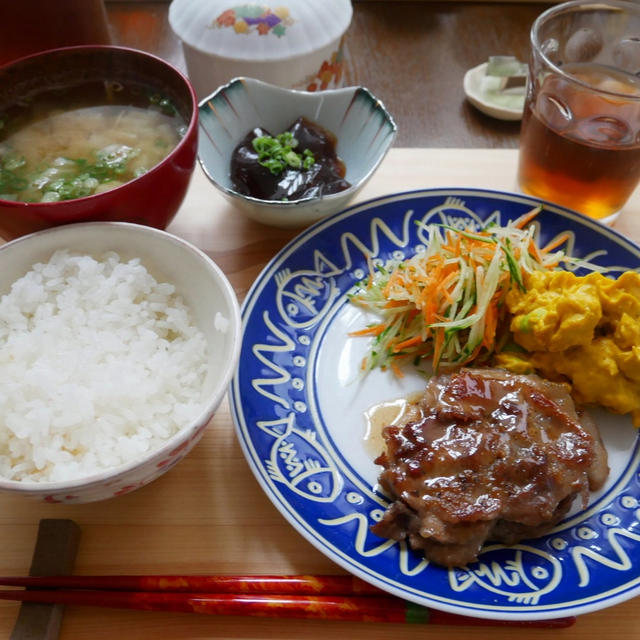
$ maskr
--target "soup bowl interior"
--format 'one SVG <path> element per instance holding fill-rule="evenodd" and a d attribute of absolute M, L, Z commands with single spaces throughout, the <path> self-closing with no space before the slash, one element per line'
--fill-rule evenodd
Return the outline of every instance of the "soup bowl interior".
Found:
<path fill-rule="evenodd" d="M 82 46 L 57 49 L 27 57 L 0 68 L 0 116 L 9 123 L 18 105 L 37 104 L 43 95 L 59 97 L 61 110 L 70 109 L 69 96 L 72 92 L 82 93 L 85 86 L 89 92 L 100 86 L 123 86 L 144 97 L 162 96 L 184 124 L 177 144 L 157 165 L 120 186 L 91 195 L 53 202 L 21 202 L 13 199 L 0 188 L 0 236 L 8 240 L 38 230 L 66 223 L 103 220 L 139 223 L 163 229 L 169 224 L 182 202 L 194 168 L 197 149 L 197 101 L 191 85 L 179 71 L 161 59 L 141 51 L 113 46 Z M 7 135 L 8 124 L 0 141 Z"/>

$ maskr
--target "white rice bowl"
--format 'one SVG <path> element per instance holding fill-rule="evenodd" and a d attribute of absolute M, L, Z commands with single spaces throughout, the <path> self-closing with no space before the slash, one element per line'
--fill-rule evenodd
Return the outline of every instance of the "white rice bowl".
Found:
<path fill-rule="evenodd" d="M 195 444 L 223 396 L 237 362 L 239 347 L 239 310 L 232 289 L 216 265 L 197 249 L 165 232 L 126 223 L 89 223 L 47 230 L 13 241 L 0 248 L 0 423 L 0 488 L 27 492 L 50 501 L 84 502 L 118 495 L 148 483 L 178 461 Z M 170 267 L 170 278 L 159 273 L 158 264 Z"/>

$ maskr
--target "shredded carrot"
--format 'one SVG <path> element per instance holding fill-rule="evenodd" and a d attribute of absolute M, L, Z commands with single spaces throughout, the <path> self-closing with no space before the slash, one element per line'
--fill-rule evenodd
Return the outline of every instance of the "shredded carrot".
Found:
<path fill-rule="evenodd" d="M 479 354 L 482 347 L 482 345 L 478 345 L 474 350 L 462 363 L 463 364 L 467 364 L 472 361 L 476 359 Z"/>
<path fill-rule="evenodd" d="M 398 364 L 394 360 L 393 362 L 392 360 L 391 365 L 392 370 L 396 376 L 396 377 L 400 378 L 404 377 L 404 374 Z"/>
<path fill-rule="evenodd" d="M 487 309 L 485 316 L 485 328 L 483 337 L 482 346 L 489 351 L 493 348 L 498 320 L 498 307 L 497 303 L 492 301 L 492 302 Z"/>
<path fill-rule="evenodd" d="M 542 262 L 542 257 L 540 252 L 537 246 L 533 240 L 530 240 L 528 247 L 529 252 L 536 261 L 541 262 Z"/>
<path fill-rule="evenodd" d="M 357 293 L 349 296 L 352 302 L 381 315 L 381 322 L 362 330 L 351 332 L 350 336 L 370 336 L 373 344 L 365 360 L 364 371 L 374 368 L 391 369 L 399 375 L 402 365 L 430 358 L 436 371 L 440 365 L 462 365 L 491 353 L 503 342 L 506 329 L 504 297 L 514 288 L 523 290 L 525 286 L 524 274 L 532 271 L 556 269 L 562 262 L 572 261 L 564 252 L 552 253 L 555 248 L 566 242 L 570 234 L 562 234 L 541 249 L 536 244 L 529 224 L 542 209 L 537 207 L 520 216 L 517 220 L 503 227 L 492 225 L 484 229 L 459 230 L 445 225 L 424 225 L 423 230 L 429 239 L 425 250 L 401 262 L 391 262 L 374 273 L 370 263 L 370 281 Z"/>
<path fill-rule="evenodd" d="M 394 308 L 407 306 L 407 301 L 405 300 L 390 300 L 384 304 L 384 308 Z"/>
<path fill-rule="evenodd" d="M 434 344 L 433 361 L 435 369 L 439 363 L 442 356 L 442 352 L 444 344 L 445 337 L 445 333 L 443 329 L 438 329 L 435 334 Z"/>
<path fill-rule="evenodd" d="M 514 222 L 514 226 L 519 229 L 522 229 L 538 215 L 541 210 L 541 206 L 534 208 L 527 213 L 521 216 Z"/>
<path fill-rule="evenodd" d="M 369 259 L 368 261 L 367 259 L 369 274 L 368 276 L 367 289 L 371 289 L 373 287 L 375 274 L 374 269 L 373 262 Z"/>
<path fill-rule="evenodd" d="M 408 339 L 395 344 L 392 351 L 398 352 L 408 347 L 415 346 L 422 342 L 422 339 L 420 335 L 409 338 Z"/>
<path fill-rule="evenodd" d="M 449 291 L 449 286 L 459 277 L 459 273 L 455 272 L 451 272 L 441 283 L 437 285 L 435 293 L 440 296 L 444 298 L 448 304 L 453 304 L 454 300 Z"/>
<path fill-rule="evenodd" d="M 546 245 L 541 250 L 540 248 L 541 253 L 546 254 L 560 246 L 570 239 L 570 233 L 566 232 L 559 235 L 552 241 Z"/>
<path fill-rule="evenodd" d="M 376 336 L 380 335 L 386 328 L 386 324 L 378 324 L 366 328 L 354 331 L 348 334 L 353 337 Z"/>

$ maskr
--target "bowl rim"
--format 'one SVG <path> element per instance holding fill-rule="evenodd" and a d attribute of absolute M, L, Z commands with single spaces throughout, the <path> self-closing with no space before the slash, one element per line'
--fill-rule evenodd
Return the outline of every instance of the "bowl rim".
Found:
<path fill-rule="evenodd" d="M 239 199 L 261 207 L 279 209 L 296 207 L 305 204 L 324 201 L 338 201 L 352 196 L 366 183 L 381 163 L 394 142 L 398 128 L 395 120 L 382 101 L 378 98 L 366 87 L 362 85 L 353 85 L 346 87 L 313 92 L 282 87 L 253 78 L 244 76 L 236 76 L 199 101 L 198 106 L 198 112 L 205 107 L 208 102 L 237 84 L 246 84 L 259 86 L 279 92 L 283 95 L 303 95 L 320 100 L 328 94 L 364 93 L 375 106 L 383 113 L 385 121 L 390 125 L 390 133 L 386 147 L 366 173 L 360 180 L 344 190 L 327 195 L 313 196 L 286 201 L 266 200 L 243 194 L 231 188 L 224 186 L 212 175 L 198 151 L 198 162 L 208 179 L 219 189 L 229 197 Z M 199 128 L 206 130 L 201 118 L 199 118 Z"/>
<path fill-rule="evenodd" d="M 25 243 L 36 242 L 42 235 L 55 234 L 63 235 L 76 229 L 94 227 L 123 229 L 153 238 L 152 242 L 159 241 L 178 245 L 196 258 L 212 275 L 220 284 L 229 312 L 229 334 L 231 341 L 230 357 L 219 368 L 223 373 L 215 387 L 211 396 L 203 405 L 199 413 L 169 438 L 160 447 L 147 452 L 142 458 L 91 474 L 70 480 L 44 482 L 13 480 L 0 477 L 0 490 L 23 494 L 52 494 L 67 491 L 81 490 L 83 492 L 117 476 L 142 467 L 155 458 L 163 458 L 184 441 L 189 441 L 191 435 L 201 427 L 206 428 L 227 391 L 239 358 L 242 334 L 242 323 L 239 303 L 232 285 L 220 267 L 203 251 L 189 242 L 169 232 L 135 223 L 110 221 L 91 221 L 48 228 L 19 237 L 0 246 L 0 254 L 10 247 Z"/>
<path fill-rule="evenodd" d="M 287 53 L 280 56 L 267 59 L 255 59 L 248 57 L 244 57 L 225 55 L 205 50 L 191 43 L 185 41 L 180 38 L 182 45 L 197 53 L 210 58 L 210 62 L 223 63 L 229 63 L 249 65 L 263 68 L 280 64 L 305 62 L 307 60 L 311 60 L 320 53 L 335 46 L 339 49 L 343 47 L 344 35 L 344 32 L 317 49 L 310 49 L 306 51 L 298 53 Z"/>
<path fill-rule="evenodd" d="M 102 51 L 106 53 L 114 51 L 149 59 L 165 67 L 177 77 L 188 91 L 190 98 L 190 116 L 186 131 L 175 147 L 159 162 L 143 174 L 132 179 L 112 189 L 82 197 L 52 202 L 25 202 L 0 198 L 0 206 L 4 207 L 25 208 L 43 207 L 48 210 L 56 206 L 60 207 L 65 204 L 90 202 L 107 194 L 114 194 L 127 187 L 132 183 L 154 175 L 169 163 L 188 143 L 196 128 L 196 138 L 197 133 L 199 109 L 198 100 L 195 90 L 186 75 L 180 71 L 177 67 L 156 55 L 136 48 L 114 45 L 73 45 L 75 46 L 60 47 L 30 54 L 8 62 L 0 67 L 0 72 L 13 66 L 33 59 L 59 53 L 71 53 L 83 51 Z M 83 217 L 87 213 L 79 212 L 77 217 Z"/>

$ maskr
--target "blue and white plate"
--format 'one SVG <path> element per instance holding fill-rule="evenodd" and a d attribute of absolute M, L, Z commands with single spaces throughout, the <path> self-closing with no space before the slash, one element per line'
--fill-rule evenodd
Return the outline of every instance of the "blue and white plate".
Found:
<path fill-rule="evenodd" d="M 362 312 L 347 301 L 346 295 L 367 273 L 366 254 L 382 261 L 412 256 L 426 242 L 417 222 L 442 222 L 455 226 L 479 225 L 491 219 L 503 224 L 530 210 L 540 201 L 525 196 L 475 189 L 437 189 L 395 194 L 354 206 L 306 230 L 283 249 L 257 278 L 243 305 L 244 335 L 239 367 L 231 388 L 233 418 L 248 462 L 266 493 L 291 524 L 323 553 L 350 572 L 391 593 L 423 605 L 465 615 L 498 619 L 539 619 L 574 615 L 606 607 L 640 594 L 640 445 L 629 418 L 594 410 L 609 454 L 611 474 L 604 488 L 592 495 L 588 509 L 573 512 L 547 536 L 510 547 L 487 545 L 476 563 L 451 571 L 428 563 L 405 545 L 374 536 L 369 527 L 380 519 L 388 502 L 375 488 L 380 469 L 372 462 L 376 454 L 364 439 L 366 410 L 383 401 L 396 399 L 423 388 L 425 381 L 416 374 L 397 379 L 390 373 L 375 371 L 363 378 L 358 367 L 369 343 L 366 338 L 348 338 L 351 331 L 364 327 L 367 321 Z M 559 207 L 547 204 L 536 220 L 542 245 L 565 230 L 571 233 L 569 245 L 572 254 L 626 270 L 640 267 L 640 248 L 612 230 Z"/>

